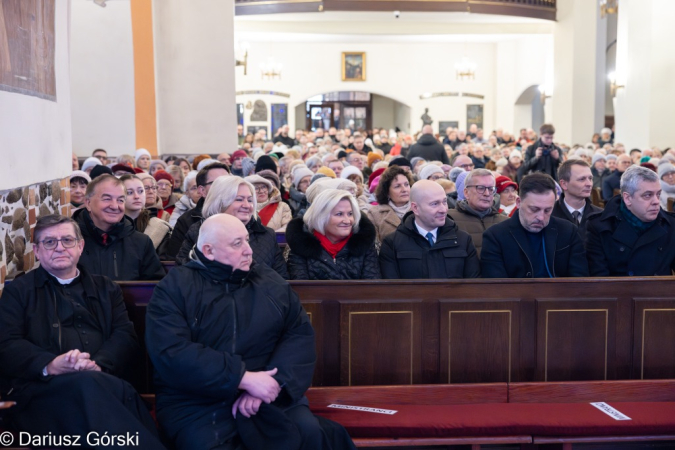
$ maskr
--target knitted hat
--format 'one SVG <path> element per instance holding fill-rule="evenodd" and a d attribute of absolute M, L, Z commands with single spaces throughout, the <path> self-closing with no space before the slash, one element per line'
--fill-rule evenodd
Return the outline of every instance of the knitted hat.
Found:
<path fill-rule="evenodd" d="M 135 151 L 135 161 L 138 162 L 139 158 L 144 155 L 148 157 L 149 158 L 151 158 L 151 154 L 150 153 L 147 149 L 143 148 L 140 148 Z"/>
<path fill-rule="evenodd" d="M 252 175 L 245 177 L 244 180 L 247 181 L 252 184 L 258 183 L 265 184 L 268 188 L 268 192 L 271 194 L 274 188 L 273 184 L 268 180 L 258 175 Z"/>
<path fill-rule="evenodd" d="M 507 187 L 512 186 L 514 187 L 517 192 L 518 188 L 518 184 L 513 181 L 509 178 L 503 175 L 496 178 L 496 192 L 498 193 L 502 193 Z"/>
<path fill-rule="evenodd" d="M 374 152 L 370 152 L 367 157 L 367 166 L 370 167 L 371 167 L 374 162 L 379 161 L 383 159 L 380 155 Z"/>
<path fill-rule="evenodd" d="M 108 167 L 103 165 L 96 165 L 90 172 L 90 176 L 92 180 L 101 175 L 107 174 L 112 175 L 114 175 L 113 174 L 112 170 Z"/>
<path fill-rule="evenodd" d="M 298 168 L 294 170 L 293 175 L 293 184 L 297 190 L 300 182 L 304 177 L 310 176 L 310 177 L 314 175 L 315 174 L 311 170 L 306 167 L 298 166 Z"/>
<path fill-rule="evenodd" d="M 151 160 L 150 167 L 150 169 L 151 171 L 154 166 L 161 166 L 163 170 L 166 170 L 167 166 L 167 165 L 164 161 L 160 160 Z"/>
<path fill-rule="evenodd" d="M 606 156 L 600 153 L 595 153 L 592 158 L 592 165 L 595 165 L 596 162 L 600 160 L 606 161 Z"/>
<path fill-rule="evenodd" d="M 661 180 L 666 174 L 671 173 L 675 172 L 675 167 L 673 164 L 666 162 L 668 163 L 661 164 L 659 165 L 658 170 L 658 175 Z M 72 179 L 72 174 L 71 177 Z"/>
<path fill-rule="evenodd" d="M 411 163 L 407 158 L 403 157 L 399 157 L 392 159 L 390 162 L 390 166 L 395 165 L 399 166 L 400 167 L 408 167 L 412 169 L 412 167 Z"/>
<path fill-rule="evenodd" d="M 513 158 L 517 157 L 521 159 L 522 161 L 522 155 L 521 151 L 515 149 L 510 152 L 509 157 L 508 159 L 510 160 Z"/>
<path fill-rule="evenodd" d="M 421 180 L 425 180 L 429 178 L 432 174 L 439 173 L 444 176 L 445 174 L 442 169 L 438 166 L 434 164 L 428 164 L 424 165 L 420 171 L 419 175 L 419 179 Z"/>
<path fill-rule="evenodd" d="M 610 155 L 607 155 L 605 159 L 608 161 L 611 160 L 617 160 L 617 156 L 613 154 L 608 154 Z"/>
<path fill-rule="evenodd" d="M 248 154 L 243 150 L 236 150 L 231 156 L 231 160 L 233 161 L 240 158 L 244 158 L 248 156 Z"/>
<path fill-rule="evenodd" d="M 277 166 L 273 159 L 267 155 L 263 155 L 258 158 L 255 167 L 255 172 L 258 173 L 264 170 L 268 170 L 276 172 Z"/>
<path fill-rule="evenodd" d="M 465 169 L 461 167 L 456 167 L 452 169 L 448 175 L 448 179 L 451 181 L 456 182 L 456 181 L 458 177 L 461 173 L 465 172 Z"/>
<path fill-rule="evenodd" d="M 310 186 L 316 182 L 314 181 L 316 181 L 323 178 L 328 179 L 330 178 L 325 175 L 326 174 L 320 173 L 316 173 L 311 177 L 310 182 Z"/>
<path fill-rule="evenodd" d="M 165 180 L 169 181 L 173 187 L 174 181 L 174 180 L 172 176 L 167 172 L 163 170 L 158 170 L 153 176 L 156 181 Z"/>
<path fill-rule="evenodd" d="M 317 173 L 320 173 L 325 175 L 328 177 L 332 178 L 336 178 L 336 176 L 335 172 L 331 169 L 325 166 L 321 166 L 317 171 Z"/>
<path fill-rule="evenodd" d="M 90 175 L 85 172 L 81 170 L 76 170 L 71 173 L 70 178 L 71 181 L 76 178 L 81 178 L 85 180 L 87 184 L 92 181 Z"/>
<path fill-rule="evenodd" d="M 271 170 L 264 170 L 260 171 L 255 174 L 258 175 L 266 179 L 272 183 L 277 189 L 281 189 L 280 179 L 278 175 L 273 171 Z"/>
<path fill-rule="evenodd" d="M 369 176 L 368 183 L 368 187 L 370 192 L 374 192 L 372 188 L 371 187 L 375 178 L 381 176 L 383 172 L 387 169 L 383 168 L 382 168 L 375 171 Z"/>
<path fill-rule="evenodd" d="M 649 163 L 651 158 L 652 157 L 646 156 L 645 156 L 640 159 L 640 164 L 645 163 Z"/>
<path fill-rule="evenodd" d="M 255 162 L 252 158 L 247 157 L 242 160 L 242 173 L 244 177 L 245 177 L 254 173 L 255 169 Z"/>
<path fill-rule="evenodd" d="M 195 170 L 199 170 L 197 168 L 200 162 L 206 159 L 210 159 L 211 158 L 210 155 L 206 154 L 202 154 L 193 158 L 192 162 L 192 166 Z"/>
<path fill-rule="evenodd" d="M 111 167 L 111 169 L 113 173 L 123 171 L 133 175 L 133 174 L 137 174 L 136 173 L 133 168 L 130 167 L 125 164 L 116 164 Z"/>
<path fill-rule="evenodd" d="M 341 173 L 341 178 L 346 179 L 350 176 L 353 175 L 359 175 L 362 181 L 364 180 L 364 177 L 362 172 L 357 167 L 353 166 L 346 166 Z"/>
<path fill-rule="evenodd" d="M 196 170 L 198 171 L 209 165 L 213 163 L 216 163 L 220 162 L 216 160 L 211 158 L 204 158 L 206 159 L 202 159 L 197 165 Z"/>
<path fill-rule="evenodd" d="M 464 193 L 465 184 L 465 180 L 469 173 L 470 172 L 464 171 L 463 172 L 459 174 L 456 180 L 456 188 L 458 196 L 457 200 L 459 201 L 464 200 L 466 199 Z"/>
<path fill-rule="evenodd" d="M 644 167 L 649 169 L 655 172 L 657 172 L 657 167 L 653 164 L 649 162 L 646 162 L 639 165 L 642 167 Z"/>
<path fill-rule="evenodd" d="M 426 161 L 424 158 L 420 157 L 415 157 L 410 160 L 410 165 L 411 169 L 414 169 L 419 162 L 422 161 Z"/>
<path fill-rule="evenodd" d="M 81 169 L 82 171 L 86 171 L 87 169 L 91 169 L 95 166 L 97 165 L 101 165 L 101 161 L 98 158 L 94 157 L 90 157 L 86 159 L 82 165 Z"/>

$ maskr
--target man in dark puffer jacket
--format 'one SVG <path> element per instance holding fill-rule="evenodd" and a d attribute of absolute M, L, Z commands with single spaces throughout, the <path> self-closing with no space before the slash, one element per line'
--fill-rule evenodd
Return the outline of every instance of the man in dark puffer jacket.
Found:
<path fill-rule="evenodd" d="M 471 236 L 458 228 L 456 224 L 447 216 L 448 207 L 445 192 L 439 184 L 428 180 L 420 180 L 411 188 L 411 211 L 404 216 L 401 223 L 395 232 L 387 236 L 383 241 L 379 256 L 380 265 L 383 278 L 398 279 L 462 278 L 474 278 L 480 276 L 480 264 Z M 426 234 L 431 234 L 432 244 Z"/>

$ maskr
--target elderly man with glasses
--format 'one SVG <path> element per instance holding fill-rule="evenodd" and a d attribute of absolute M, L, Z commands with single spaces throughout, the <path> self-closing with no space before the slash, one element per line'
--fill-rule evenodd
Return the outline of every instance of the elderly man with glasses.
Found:
<path fill-rule="evenodd" d="M 94 274 L 77 264 L 85 248 L 80 228 L 72 219 L 57 214 L 40 217 L 34 229 L 34 252 L 40 262 L 40 267 L 6 285 L 0 303 L 0 398 L 17 403 L 9 412 L 7 424 L 17 431 L 42 436 L 52 436 L 63 444 L 46 445 L 50 447 L 65 445 L 62 436 L 78 437 L 79 446 L 87 446 L 87 436 L 91 433 L 111 436 L 134 435 L 134 446 L 146 449 L 162 449 L 153 420 L 143 402 L 131 385 L 119 378 L 133 364 L 132 360 L 139 350 L 133 325 L 128 317 L 120 287 L 106 277 Z"/>
<path fill-rule="evenodd" d="M 499 208 L 494 205 L 494 195 L 496 191 L 496 181 L 494 175 L 487 169 L 474 169 L 466 176 L 465 181 L 464 195 L 466 199 L 458 202 L 455 209 L 449 210 L 448 214 L 455 222 L 459 229 L 469 234 L 472 239 L 479 257 L 481 252 L 484 232 L 492 226 L 506 220 L 507 217 L 499 213 Z"/>

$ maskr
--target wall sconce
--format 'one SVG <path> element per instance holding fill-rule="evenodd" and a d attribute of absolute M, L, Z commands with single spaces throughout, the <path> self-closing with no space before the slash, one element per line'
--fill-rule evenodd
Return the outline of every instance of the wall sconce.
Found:
<path fill-rule="evenodd" d="M 235 67 L 239 66 L 243 66 L 244 68 L 244 75 L 247 75 L 247 69 L 248 51 L 249 47 L 248 43 L 244 42 L 237 46 L 238 47 L 245 52 L 244 53 L 243 59 L 237 59 L 235 56 Z"/>
<path fill-rule="evenodd" d="M 550 92 L 552 91 L 545 85 L 543 84 L 538 86 L 538 88 L 540 92 L 540 101 L 542 105 L 545 105 L 546 101 L 547 98 L 551 98 L 552 96 Z"/>
<path fill-rule="evenodd" d="M 618 13 L 618 0 L 600 0 L 600 10 L 601 18 L 604 18 L 609 15 Z"/>
<path fill-rule="evenodd" d="M 612 97 L 615 97 L 618 90 L 619 89 L 625 88 L 625 85 L 618 85 L 616 82 L 616 72 L 610 72 L 608 75 L 608 79 L 610 83 L 610 92 Z"/>

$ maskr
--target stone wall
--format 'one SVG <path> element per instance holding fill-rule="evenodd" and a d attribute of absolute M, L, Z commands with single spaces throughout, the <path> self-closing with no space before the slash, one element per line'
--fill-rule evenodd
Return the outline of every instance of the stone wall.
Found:
<path fill-rule="evenodd" d="M 35 267 L 36 263 L 32 242 L 32 231 L 38 218 L 42 216 L 57 213 L 70 215 L 70 190 L 69 177 L 4 191 L 0 191 L 0 290 L 4 285 L 5 280 L 13 278 L 20 273 L 28 271 Z"/>

